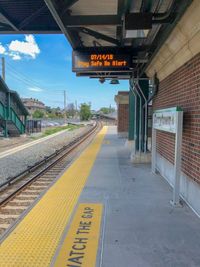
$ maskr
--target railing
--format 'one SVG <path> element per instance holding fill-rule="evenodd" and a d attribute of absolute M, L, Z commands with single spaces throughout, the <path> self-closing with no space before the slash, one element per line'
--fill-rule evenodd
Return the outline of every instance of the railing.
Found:
<path fill-rule="evenodd" d="M 16 126 L 20 132 L 21 134 L 25 132 L 25 125 L 23 123 L 12 108 L 10 108 L 10 118 L 11 120 Z"/>
<path fill-rule="evenodd" d="M 0 117 L 4 120 L 11 120 L 15 125 L 21 134 L 23 134 L 25 131 L 25 126 L 16 113 L 11 107 L 10 110 L 10 116 L 11 117 L 7 118 L 7 109 L 0 101 Z"/>

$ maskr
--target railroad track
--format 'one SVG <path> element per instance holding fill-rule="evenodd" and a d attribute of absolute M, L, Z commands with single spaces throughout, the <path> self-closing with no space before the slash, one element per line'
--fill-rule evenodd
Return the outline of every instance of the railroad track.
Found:
<path fill-rule="evenodd" d="M 20 220 L 32 205 L 39 199 L 42 194 L 50 188 L 57 179 L 58 175 L 70 164 L 76 155 L 86 147 L 100 129 L 102 124 L 98 122 L 91 129 L 77 138 L 67 145 L 47 158 L 38 163 L 19 174 L 18 176 L 14 177 L 0 186 L 0 239 L 2 239 L 15 223 Z"/>

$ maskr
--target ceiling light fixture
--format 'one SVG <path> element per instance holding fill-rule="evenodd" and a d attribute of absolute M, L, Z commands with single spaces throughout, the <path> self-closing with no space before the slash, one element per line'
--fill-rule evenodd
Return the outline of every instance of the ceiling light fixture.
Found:
<path fill-rule="evenodd" d="M 119 84 L 119 80 L 117 79 L 112 79 L 110 82 L 110 84 L 114 85 L 118 85 Z"/>

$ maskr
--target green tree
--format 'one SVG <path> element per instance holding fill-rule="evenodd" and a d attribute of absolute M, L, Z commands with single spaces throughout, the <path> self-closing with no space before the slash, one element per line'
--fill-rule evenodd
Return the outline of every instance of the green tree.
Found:
<path fill-rule="evenodd" d="M 51 107 L 50 106 L 46 106 L 45 108 L 47 113 L 51 113 Z"/>
<path fill-rule="evenodd" d="M 91 116 L 91 106 L 85 103 L 82 103 L 80 107 L 80 119 L 83 120 L 89 120 Z"/>
<path fill-rule="evenodd" d="M 104 113 L 102 114 L 107 114 L 111 113 L 115 111 L 115 109 L 111 107 L 107 108 L 108 107 L 102 107 L 100 110 L 100 112 Z"/>
<path fill-rule="evenodd" d="M 60 107 L 55 108 L 47 107 L 46 108 L 46 117 L 53 119 L 62 118 L 63 118 L 64 114 L 63 116 L 63 112 Z"/>
<path fill-rule="evenodd" d="M 72 117 L 73 118 L 74 117 L 76 112 L 75 107 L 73 103 L 69 103 L 67 107 L 67 117 Z"/>
<path fill-rule="evenodd" d="M 45 114 L 44 113 L 43 111 L 39 110 L 35 110 L 33 114 L 33 118 L 37 118 L 35 119 L 39 118 L 37 119 L 42 118 L 43 118 Z"/>
<path fill-rule="evenodd" d="M 109 112 L 109 108 L 105 107 L 103 107 L 100 109 L 100 113 L 101 112 L 104 114 L 108 114 Z"/>

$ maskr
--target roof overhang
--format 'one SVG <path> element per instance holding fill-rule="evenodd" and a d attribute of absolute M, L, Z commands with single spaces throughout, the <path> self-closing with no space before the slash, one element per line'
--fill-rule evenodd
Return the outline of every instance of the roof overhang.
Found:
<path fill-rule="evenodd" d="M 103 0 L 31 0 L 20 0 L 16 1 L 12 0 L 7 1 L 0 0 L 0 33 L 59 33 L 63 33 L 66 37 L 74 50 L 83 53 L 99 53 L 105 49 L 116 54 L 123 50 L 125 54 L 129 54 L 132 56 L 130 69 L 114 72 L 102 71 L 102 70 L 94 72 L 90 71 L 77 72 L 77 76 L 88 76 L 92 78 L 101 77 L 111 78 L 116 76 L 120 79 L 128 79 L 135 73 L 140 76 L 143 74 L 147 66 L 175 26 L 178 21 L 189 5 L 191 4 L 192 0 L 184 0 L 180 1 L 174 0 Z"/>

